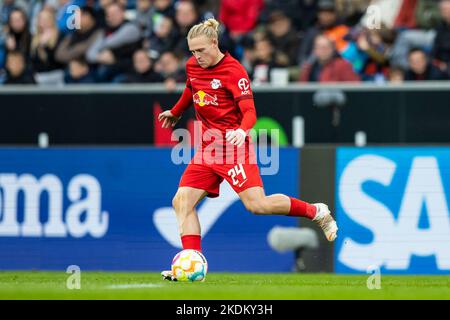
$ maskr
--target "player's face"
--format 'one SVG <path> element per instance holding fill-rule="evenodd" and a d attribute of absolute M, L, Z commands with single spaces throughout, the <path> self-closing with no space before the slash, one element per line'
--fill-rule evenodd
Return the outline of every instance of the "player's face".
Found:
<path fill-rule="evenodd" d="M 216 61 L 218 57 L 220 52 L 218 48 L 218 44 L 216 39 L 210 39 L 203 35 L 198 37 L 190 39 L 188 41 L 189 50 L 190 50 L 196 59 L 199 65 L 203 68 L 207 68 L 213 65 Z"/>

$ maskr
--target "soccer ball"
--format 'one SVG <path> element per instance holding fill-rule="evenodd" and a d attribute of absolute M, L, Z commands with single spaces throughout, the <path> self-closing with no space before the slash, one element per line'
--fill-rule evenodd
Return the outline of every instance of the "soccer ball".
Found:
<path fill-rule="evenodd" d="M 190 249 L 185 249 L 176 254 L 172 261 L 171 269 L 174 277 L 179 281 L 203 281 L 206 276 L 208 267 L 206 259 L 203 254 L 198 251 Z"/>

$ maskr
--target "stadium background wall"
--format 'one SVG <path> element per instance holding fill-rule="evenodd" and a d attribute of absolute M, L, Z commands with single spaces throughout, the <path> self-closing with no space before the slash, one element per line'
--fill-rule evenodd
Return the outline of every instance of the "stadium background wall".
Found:
<path fill-rule="evenodd" d="M 379 267 L 383 273 L 404 274 L 450 274 L 450 216 L 449 212 L 450 190 L 450 147 L 317 147 L 298 148 L 284 147 L 280 149 L 279 173 L 262 177 L 268 194 L 279 192 L 295 195 L 312 202 L 321 201 L 328 203 L 340 227 L 338 240 L 333 244 L 327 243 L 315 225 L 305 220 L 277 216 L 269 217 L 251 216 L 227 183 L 221 184 L 221 198 L 207 200 L 200 205 L 199 212 L 204 234 L 204 250 L 213 271 L 264 272 L 290 272 L 294 265 L 294 252 L 279 253 L 270 248 L 267 237 L 273 226 L 313 228 L 318 231 L 319 249 L 304 252 L 308 272 L 366 273 L 368 268 Z M 175 218 L 170 203 L 185 165 L 174 165 L 170 160 L 171 148 L 131 147 L 57 147 L 45 149 L 22 147 L 1 147 L 0 152 L 0 270 L 32 269 L 63 270 L 74 263 L 84 270 L 124 270 L 157 271 L 163 269 L 180 247 Z"/>
<path fill-rule="evenodd" d="M 304 85 L 291 85 L 284 88 L 265 87 L 263 86 L 254 88 L 257 111 L 259 118 L 268 118 L 286 133 L 288 144 L 292 143 L 293 126 L 292 119 L 296 116 L 303 117 L 305 125 L 305 143 L 353 143 L 356 131 L 365 131 L 368 143 L 450 143 L 450 85 L 439 85 L 431 83 L 426 85 L 378 86 L 349 86 L 341 85 L 332 87 Z M 161 87 L 138 86 L 134 85 L 130 87 L 82 87 L 56 89 L 44 88 L 31 89 L 0 88 L 0 144 L 36 145 L 38 133 L 45 132 L 49 135 L 51 144 L 62 145 L 78 144 L 99 145 L 105 144 L 158 145 L 168 144 L 167 140 L 161 139 L 159 130 L 154 125 L 154 115 L 160 110 L 172 105 L 180 95 L 181 87 L 176 92 L 168 93 Z M 332 107 L 319 107 L 313 103 L 313 98 L 318 89 L 323 90 L 343 91 L 347 102 L 340 112 L 340 122 L 338 126 L 332 125 L 333 114 Z M 195 117 L 192 108 L 181 120 L 179 127 L 185 126 Z"/>
<path fill-rule="evenodd" d="M 181 247 L 177 225 L 171 203 L 185 164 L 176 165 L 171 162 L 171 148 L 133 147 L 102 147 L 60 147 L 44 149 L 32 148 L 8 148 L 2 147 L 0 153 L 0 269 L 7 270 L 24 269 L 65 270 L 69 265 L 76 264 L 83 270 L 125 270 L 158 271 L 165 269 Z M 254 216 L 247 212 L 237 196 L 228 184 L 221 184 L 221 198 L 204 200 L 198 210 L 203 232 L 203 248 L 213 271 L 250 271 L 271 272 L 290 271 L 293 265 L 293 252 L 279 254 L 270 248 L 267 239 L 268 232 L 275 226 L 296 227 L 298 219 L 279 216 L 266 217 Z M 280 152 L 279 172 L 275 175 L 264 176 L 263 180 L 268 193 L 282 192 L 294 196 L 298 195 L 299 150 L 295 148 L 282 148 Z"/>
<path fill-rule="evenodd" d="M 36 89 L 0 88 L 0 166 L 0 269 L 65 269 L 69 264 L 78 263 L 83 269 L 124 270 L 161 270 L 179 246 L 169 206 L 184 165 L 175 166 L 169 161 L 171 149 L 150 147 L 170 144 L 169 137 L 154 126 L 154 116 L 162 107 L 176 102 L 179 92 L 165 93 L 162 88 L 122 87 L 75 87 L 60 89 L 40 88 Z M 383 273 L 450 274 L 450 228 L 448 204 L 450 200 L 450 110 L 448 106 L 450 86 L 431 84 L 405 85 L 400 87 L 334 86 L 328 89 L 343 90 L 348 102 L 342 110 L 340 127 L 332 127 L 332 110 L 315 106 L 312 101 L 318 86 L 289 86 L 285 88 L 256 87 L 255 94 L 259 118 L 270 119 L 263 124 L 283 128 L 288 144 L 292 144 L 293 116 L 302 116 L 305 121 L 305 147 L 299 148 L 281 147 L 279 175 L 263 177 L 268 193 L 281 192 L 298 196 L 312 202 L 321 201 L 329 204 L 340 225 L 340 234 L 334 246 L 320 238 L 320 249 L 304 253 L 308 272 L 366 273 L 365 266 L 381 265 Z M 203 205 L 206 214 L 202 217 L 208 225 L 205 244 L 210 262 L 220 271 L 290 271 L 294 261 L 293 253 L 278 254 L 268 247 L 266 235 L 274 225 L 297 226 L 298 221 L 281 217 L 267 218 L 253 217 L 246 212 L 233 193 L 225 186 L 221 198 Z M 369 145 L 382 144 L 378 147 L 356 148 L 313 144 L 327 142 L 352 143 L 355 131 L 366 131 Z M 50 149 L 40 149 L 24 145 L 35 145 L 40 132 L 49 133 Z M 180 127 L 190 126 L 194 114 L 192 110 L 181 119 Z M 442 145 L 438 147 L 411 147 L 412 143 Z M 300 226 L 315 228 L 314 224 L 301 220 Z M 233 240 L 228 248 L 224 248 L 224 238 Z"/>

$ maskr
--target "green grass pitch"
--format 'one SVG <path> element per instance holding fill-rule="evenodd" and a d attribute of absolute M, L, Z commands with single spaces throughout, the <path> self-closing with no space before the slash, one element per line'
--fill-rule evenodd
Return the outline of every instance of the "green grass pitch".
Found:
<path fill-rule="evenodd" d="M 0 299 L 180 299 L 204 299 L 208 300 L 221 299 L 337 299 L 450 299 L 450 276 L 394 276 L 382 275 L 381 282 L 381 290 L 369 290 L 366 285 L 368 276 L 362 275 L 357 276 L 326 274 L 275 274 L 209 273 L 205 282 L 186 283 L 162 281 L 158 273 L 81 272 L 81 290 L 69 290 L 66 286 L 67 279 L 70 275 L 64 272 L 46 272 L 36 271 L 11 272 L 1 271 L 0 276 Z"/>

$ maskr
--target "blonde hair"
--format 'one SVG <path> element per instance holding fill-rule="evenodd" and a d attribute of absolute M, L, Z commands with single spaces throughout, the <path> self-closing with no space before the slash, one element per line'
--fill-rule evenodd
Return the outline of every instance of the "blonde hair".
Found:
<path fill-rule="evenodd" d="M 204 34 L 207 38 L 212 39 L 218 39 L 219 22 L 213 18 L 210 18 L 192 27 L 189 32 L 186 39 L 190 39 L 198 37 Z"/>
<path fill-rule="evenodd" d="M 52 35 L 47 44 L 47 48 L 48 47 L 52 49 L 57 45 L 59 34 L 55 20 L 55 14 L 53 10 L 45 8 L 40 11 L 36 20 L 36 32 L 32 39 L 31 44 L 31 54 L 37 54 L 42 60 L 47 61 L 48 58 L 47 53 L 44 49 L 40 48 L 40 44 L 42 35 L 44 30 L 40 25 L 40 19 L 43 19 L 45 14 L 49 15 L 48 17 L 52 24 L 50 28 L 52 31 Z"/>

